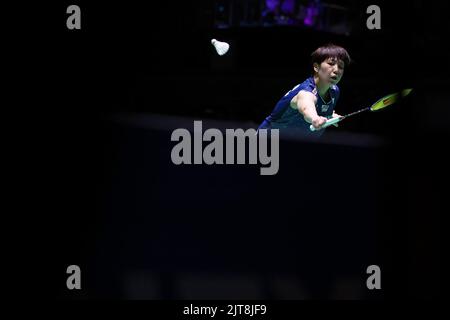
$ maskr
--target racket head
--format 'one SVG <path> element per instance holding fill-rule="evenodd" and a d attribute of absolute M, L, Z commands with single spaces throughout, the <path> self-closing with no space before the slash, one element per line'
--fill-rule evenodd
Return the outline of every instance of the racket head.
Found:
<path fill-rule="evenodd" d="M 404 97 L 409 94 L 412 90 L 413 89 L 405 89 L 400 92 L 395 93 L 387 95 L 383 97 L 373 104 L 370 108 L 371 111 L 377 111 L 385 108 L 393 104 L 403 97 Z"/>

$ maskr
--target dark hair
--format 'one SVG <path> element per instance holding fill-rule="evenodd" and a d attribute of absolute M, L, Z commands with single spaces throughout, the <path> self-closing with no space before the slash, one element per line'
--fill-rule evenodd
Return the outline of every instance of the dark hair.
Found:
<path fill-rule="evenodd" d="M 347 51 L 343 48 L 339 46 L 332 44 L 327 44 L 329 45 L 322 46 L 316 49 L 311 55 L 312 60 L 312 64 L 316 63 L 320 64 L 324 61 L 329 58 L 336 58 L 343 61 L 345 64 L 345 66 L 349 65 L 351 61 L 351 59 Z"/>

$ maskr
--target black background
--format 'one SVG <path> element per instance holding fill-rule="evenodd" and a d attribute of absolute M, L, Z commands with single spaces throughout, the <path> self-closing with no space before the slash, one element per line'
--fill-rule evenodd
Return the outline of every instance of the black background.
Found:
<path fill-rule="evenodd" d="M 355 2 L 351 8 L 360 13 L 350 37 L 286 28 L 214 30 L 213 25 L 213 3 L 205 0 L 188 2 L 77 2 L 82 11 L 82 30 L 67 30 L 66 23 L 68 2 L 40 5 L 18 9 L 19 17 L 11 26 L 14 57 L 12 83 L 16 84 L 13 125 L 19 142 L 14 146 L 21 151 L 17 208 L 20 232 L 16 236 L 15 262 L 25 260 L 14 288 L 34 298 L 126 298 L 120 286 L 124 272 L 134 267 L 151 269 L 163 279 L 158 298 L 184 298 L 175 288 L 177 271 L 249 273 L 260 275 L 264 286 L 273 273 L 293 271 L 317 280 L 333 265 L 337 274 L 350 274 L 365 279 L 365 267 L 370 264 L 382 265 L 384 286 L 382 293 L 364 293 L 363 298 L 434 298 L 440 296 L 440 222 L 444 202 L 448 133 L 446 100 L 448 52 L 443 47 L 445 29 L 444 10 L 426 1 L 376 3 L 382 8 L 382 29 L 371 31 L 365 27 L 367 2 Z M 342 97 L 340 113 L 349 112 L 387 93 L 406 87 L 415 88 L 410 101 L 384 113 L 362 116 L 344 127 L 347 132 L 373 134 L 389 142 L 386 148 L 351 149 L 344 146 L 281 145 L 296 151 L 280 154 L 290 159 L 277 176 L 264 179 L 252 168 L 186 168 L 181 171 L 170 163 L 170 143 L 168 134 L 115 126 L 105 119 L 116 112 L 139 112 L 258 123 L 266 116 L 281 95 L 309 73 L 309 53 L 318 46 L 329 41 L 346 46 L 354 60 L 341 83 Z M 324 186 L 335 191 L 328 202 L 304 183 L 295 183 L 289 177 L 303 151 L 299 146 L 323 156 L 319 162 L 301 162 L 313 168 L 305 177 L 310 180 L 321 160 L 338 172 L 335 181 Z M 296 198 L 303 193 L 306 203 L 301 217 L 262 200 L 274 195 Z M 71 264 L 79 264 L 87 278 L 85 290 L 70 293 L 65 287 L 65 268 Z M 306 250 L 307 258 L 322 262 L 302 264 L 294 257 L 284 265 L 275 262 L 291 254 L 289 243 L 308 243 L 312 236 L 318 238 Z M 212 37 L 232 42 L 230 53 L 219 60 L 209 42 Z M 25 274 L 35 263 L 42 267 L 32 290 Z M 329 299 L 328 291 L 313 283 L 311 288 L 320 287 L 313 297 Z M 364 244 L 370 247 L 368 256 L 352 257 Z M 236 250 L 234 259 L 225 261 L 220 253 Z M 267 287 L 261 298 L 278 298 Z M 336 256 L 339 246 L 348 246 L 344 256 Z M 186 257 L 184 250 L 191 250 L 198 253 Z M 320 231 L 309 229 L 308 225 L 320 226 Z M 288 193 L 267 189 L 273 186 Z M 299 224 L 300 232 L 290 224 Z M 213 239 L 205 246 L 204 238 Z"/>

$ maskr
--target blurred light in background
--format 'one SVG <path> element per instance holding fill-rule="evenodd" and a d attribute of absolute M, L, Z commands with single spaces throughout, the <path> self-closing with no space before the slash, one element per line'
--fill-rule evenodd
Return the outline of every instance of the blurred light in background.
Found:
<path fill-rule="evenodd" d="M 352 22 L 351 3 L 347 2 L 343 5 L 334 2 L 318 0 L 245 0 L 241 1 L 229 0 L 217 0 L 215 4 L 214 15 L 214 27 L 219 28 L 242 27 L 259 27 L 292 26 L 302 28 L 309 28 L 339 34 L 350 35 Z"/>

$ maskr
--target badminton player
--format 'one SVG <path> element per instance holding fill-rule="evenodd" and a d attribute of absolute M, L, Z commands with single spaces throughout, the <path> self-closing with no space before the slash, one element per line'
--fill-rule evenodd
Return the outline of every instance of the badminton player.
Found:
<path fill-rule="evenodd" d="M 258 129 L 291 129 L 301 134 L 318 137 L 322 135 L 325 129 L 320 127 L 330 118 L 340 116 L 334 112 L 340 91 L 337 85 L 342 78 L 344 73 L 344 69 L 351 61 L 350 57 L 346 49 L 336 45 L 330 44 L 317 48 L 312 54 L 312 60 L 313 74 L 303 82 L 297 85 L 282 98 L 278 102 L 272 112 L 263 122 Z M 309 127 L 311 124 L 315 127 L 316 131 L 311 131 Z"/>

